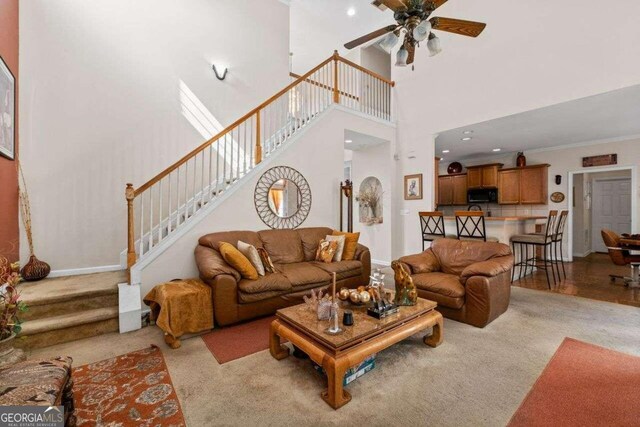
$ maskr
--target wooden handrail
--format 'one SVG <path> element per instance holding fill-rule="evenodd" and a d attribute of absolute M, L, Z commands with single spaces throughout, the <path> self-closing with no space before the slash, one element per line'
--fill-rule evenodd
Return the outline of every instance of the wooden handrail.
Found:
<path fill-rule="evenodd" d="M 338 61 L 342 62 L 363 72 L 367 74 L 388 84 L 393 87 L 395 86 L 395 82 L 384 77 L 359 65 L 340 56 L 338 56 Z"/>
<path fill-rule="evenodd" d="M 307 78 L 305 81 L 313 85 L 329 90 L 333 90 L 333 87 L 330 86 Z M 347 93 L 343 91 L 339 91 L 340 94 L 346 97 L 359 101 L 360 98 L 358 96 Z M 289 75 L 294 78 L 297 79 L 301 78 L 301 76 L 295 73 L 291 72 L 290 71 Z"/>

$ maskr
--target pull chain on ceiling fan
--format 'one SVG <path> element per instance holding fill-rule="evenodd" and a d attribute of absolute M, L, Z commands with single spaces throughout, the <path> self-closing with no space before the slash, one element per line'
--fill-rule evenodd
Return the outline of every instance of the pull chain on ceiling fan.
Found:
<path fill-rule="evenodd" d="M 402 45 L 397 54 L 396 66 L 406 66 L 414 62 L 416 46 L 421 42 L 426 40 L 429 56 L 437 55 L 441 50 L 440 40 L 431 30 L 436 30 L 449 32 L 470 37 L 476 37 L 482 33 L 487 24 L 476 22 L 450 18 L 436 17 L 429 18 L 431 14 L 439 7 L 443 5 L 448 0 L 374 0 L 372 4 L 382 10 L 391 9 L 394 13 L 395 25 L 389 25 L 358 38 L 344 45 L 348 49 L 352 49 L 377 38 L 387 35 L 378 43 L 382 48 L 389 51 L 399 42 L 404 31 L 404 38 Z"/>

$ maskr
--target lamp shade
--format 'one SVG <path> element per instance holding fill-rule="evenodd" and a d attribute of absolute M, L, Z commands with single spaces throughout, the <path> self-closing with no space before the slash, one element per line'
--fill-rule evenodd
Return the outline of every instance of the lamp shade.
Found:
<path fill-rule="evenodd" d="M 413 36 L 415 40 L 419 42 L 425 40 L 429 35 L 432 29 L 432 25 L 430 21 L 424 19 L 419 25 L 414 28 L 413 32 Z"/>
<path fill-rule="evenodd" d="M 388 52 L 390 52 L 397 43 L 399 40 L 399 36 L 394 33 L 395 32 L 390 32 L 379 44 L 380 46 Z"/>
<path fill-rule="evenodd" d="M 431 34 L 427 43 L 427 47 L 429 51 L 430 55 L 428 56 L 434 56 L 441 52 L 442 48 L 441 47 L 440 39 L 436 36 L 432 34 Z"/>
<path fill-rule="evenodd" d="M 407 65 L 408 56 L 408 52 L 403 45 L 397 53 L 397 60 L 395 65 L 401 67 L 406 67 Z"/>

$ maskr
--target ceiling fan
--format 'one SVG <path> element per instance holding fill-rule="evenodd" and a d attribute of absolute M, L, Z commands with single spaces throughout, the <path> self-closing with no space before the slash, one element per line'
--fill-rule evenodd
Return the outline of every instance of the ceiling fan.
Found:
<path fill-rule="evenodd" d="M 382 10 L 391 9 L 394 13 L 394 18 L 398 24 L 387 26 L 356 39 L 344 45 L 347 49 L 352 49 L 365 43 L 385 35 L 387 36 L 379 43 L 381 47 L 389 51 L 397 44 L 404 29 L 404 39 L 401 47 L 397 54 L 396 66 L 406 66 L 414 62 L 415 49 L 421 41 L 427 40 L 427 47 L 431 56 L 438 54 L 441 50 L 440 40 L 431 30 L 439 30 L 476 38 L 485 28 L 486 24 L 478 22 L 439 17 L 428 18 L 439 7 L 443 5 L 448 0 L 374 0 L 372 4 Z"/>

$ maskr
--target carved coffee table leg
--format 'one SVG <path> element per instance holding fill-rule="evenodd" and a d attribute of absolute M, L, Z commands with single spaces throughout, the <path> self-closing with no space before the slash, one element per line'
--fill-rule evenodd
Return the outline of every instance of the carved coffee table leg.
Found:
<path fill-rule="evenodd" d="M 270 352 L 273 357 L 278 360 L 284 359 L 289 356 L 289 349 L 285 346 L 281 344 L 280 337 L 278 334 L 279 329 L 281 325 L 280 321 L 276 319 L 271 323 L 270 330 Z"/>
<path fill-rule="evenodd" d="M 325 356 L 322 364 L 327 376 L 328 382 L 328 389 L 321 393 L 322 399 L 332 407 L 332 408 L 337 409 L 351 401 L 351 395 L 343 389 L 343 382 L 345 373 L 349 366 L 348 358 L 343 357 L 337 360 L 333 358 Z"/>
<path fill-rule="evenodd" d="M 429 346 L 433 347 L 437 347 L 442 343 L 443 339 L 443 318 L 441 314 L 437 312 L 434 313 L 437 313 L 435 325 L 434 323 L 433 328 L 432 335 L 424 337 L 424 343 Z"/>

